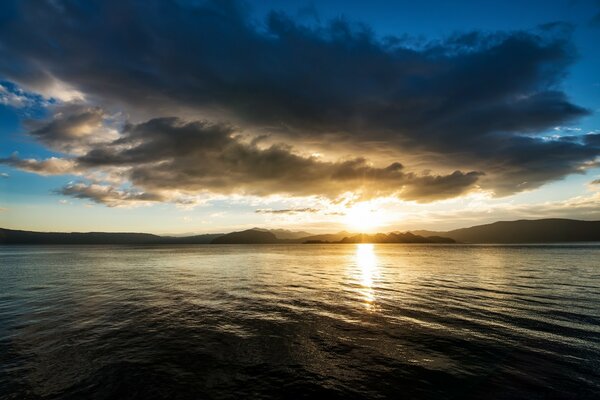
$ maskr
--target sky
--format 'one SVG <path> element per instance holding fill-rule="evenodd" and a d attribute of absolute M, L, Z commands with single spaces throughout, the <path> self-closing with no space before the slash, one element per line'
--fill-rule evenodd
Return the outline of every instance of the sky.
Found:
<path fill-rule="evenodd" d="M 600 2 L 592 0 L 518 1 L 279 1 L 127 0 L 117 1 L 0 1 L 0 227 L 44 231 L 132 231 L 168 234 L 223 232 L 259 227 L 328 232 L 343 230 L 363 231 L 446 230 L 496 221 L 555 217 L 600 220 Z"/>

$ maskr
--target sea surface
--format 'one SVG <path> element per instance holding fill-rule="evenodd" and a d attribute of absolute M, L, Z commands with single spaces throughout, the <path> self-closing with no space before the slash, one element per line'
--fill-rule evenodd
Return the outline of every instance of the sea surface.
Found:
<path fill-rule="evenodd" d="M 0 399 L 318 399 L 389 398 L 398 399 L 600 399 L 600 245 L 501 246 L 363 244 L 351 245 L 48 246 L 0 246 Z"/>

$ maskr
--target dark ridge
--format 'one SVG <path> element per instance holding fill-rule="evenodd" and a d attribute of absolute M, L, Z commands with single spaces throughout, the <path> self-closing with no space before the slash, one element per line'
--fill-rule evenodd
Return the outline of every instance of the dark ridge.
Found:
<path fill-rule="evenodd" d="M 253 229 L 242 231 L 229 233 L 213 239 L 210 243 L 213 244 L 272 244 L 286 242 L 285 240 L 279 239 L 272 232 Z"/>
<path fill-rule="evenodd" d="M 338 242 L 342 240 L 346 237 L 354 235 L 355 234 L 345 231 L 340 232 L 331 234 L 327 234 L 313 235 L 302 238 L 302 243 L 321 243 Z"/>
<path fill-rule="evenodd" d="M 402 233 L 401 232 L 368 234 L 358 234 L 345 232 L 297 237 L 293 231 L 287 238 L 279 238 L 276 233 L 291 232 L 279 230 L 252 229 L 224 234 L 207 234 L 179 237 L 157 235 L 141 233 L 106 233 L 98 232 L 80 233 L 76 232 L 68 233 L 35 232 L 0 228 L 0 244 L 235 244 L 348 243 L 469 243 L 494 244 L 592 242 L 600 242 L 600 221 L 583 221 L 564 219 L 506 221 L 443 232 L 420 230 Z"/>
<path fill-rule="evenodd" d="M 392 233 L 386 234 L 380 233 L 371 235 L 365 234 L 360 234 L 342 239 L 339 243 L 455 243 L 455 240 L 449 238 L 437 236 L 423 237 L 425 236 L 415 235 L 409 232 L 404 233 Z"/>
<path fill-rule="evenodd" d="M 458 229 L 446 232 L 422 231 L 412 231 L 412 233 L 422 235 L 436 235 L 450 238 L 458 242 L 488 244 L 549 243 L 590 242 L 600 241 L 600 221 L 586 221 L 566 219 L 541 219 L 535 220 L 501 221 L 489 224 Z"/>
<path fill-rule="evenodd" d="M 294 231 L 283 229 L 265 229 L 256 227 L 251 229 L 264 232 L 270 232 L 274 234 L 278 239 L 282 239 L 286 240 L 290 239 L 292 240 L 296 239 L 305 238 L 312 235 L 311 233 L 304 231 Z"/>
<path fill-rule="evenodd" d="M 38 232 L 4 229 L 0 228 L 0 244 L 206 244 L 211 242 L 215 238 L 223 234 L 209 234 L 184 237 L 179 237 L 161 236 L 143 233 L 112 233 L 94 232 L 82 233 L 78 232 L 66 233 Z"/>

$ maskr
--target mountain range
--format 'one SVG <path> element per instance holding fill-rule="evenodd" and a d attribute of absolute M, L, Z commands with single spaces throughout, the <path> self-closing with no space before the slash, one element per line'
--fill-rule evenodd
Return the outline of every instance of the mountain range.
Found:
<path fill-rule="evenodd" d="M 535 220 L 501 221 L 488 224 L 442 232 L 423 230 L 412 230 L 413 234 L 425 236 L 441 236 L 449 238 L 461 243 L 500 244 L 523 243 L 551 243 L 574 242 L 591 242 L 600 241 L 600 221 L 586 221 L 566 219 L 541 219 Z"/>
<path fill-rule="evenodd" d="M 344 231 L 336 233 L 315 235 L 302 231 L 298 232 L 281 229 L 270 230 L 261 228 L 254 228 L 237 232 L 195 235 L 189 236 L 164 236 L 142 233 L 110 233 L 98 232 L 78 233 L 38 232 L 4 229 L 0 228 L 0 244 L 283 244 L 304 243 L 308 244 L 323 243 L 484 243 L 488 244 L 588 242 L 600 242 L 600 221 L 586 221 L 563 219 L 541 219 L 533 220 L 505 221 L 442 232 L 423 230 L 415 230 L 408 232 L 399 232 L 368 234 L 354 233 Z"/>

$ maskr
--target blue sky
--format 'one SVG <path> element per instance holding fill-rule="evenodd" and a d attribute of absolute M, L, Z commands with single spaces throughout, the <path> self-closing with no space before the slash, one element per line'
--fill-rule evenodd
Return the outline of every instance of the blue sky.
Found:
<path fill-rule="evenodd" d="M 0 227 L 50 231 L 140 231 L 162 233 L 219 232 L 262 226 L 318 231 L 365 230 L 447 229 L 502 219 L 557 217 L 596 219 L 600 218 L 600 174 L 600 117 L 600 4 L 595 1 L 440 1 L 394 2 L 382 1 L 140 2 L 131 0 L 109 6 L 102 2 L 4 2 L 0 8 L 0 141 Z"/>

